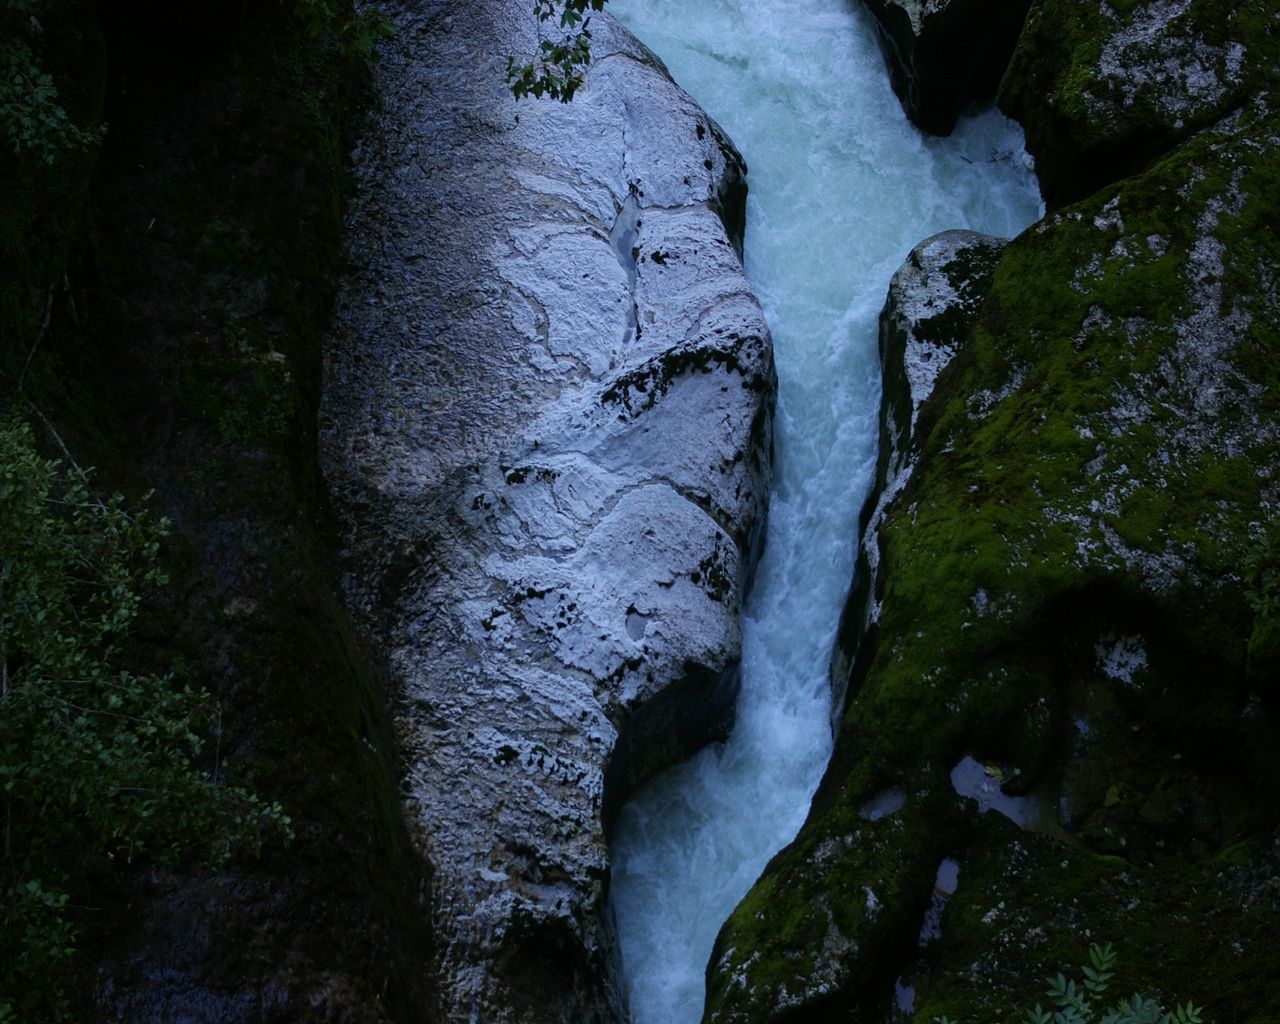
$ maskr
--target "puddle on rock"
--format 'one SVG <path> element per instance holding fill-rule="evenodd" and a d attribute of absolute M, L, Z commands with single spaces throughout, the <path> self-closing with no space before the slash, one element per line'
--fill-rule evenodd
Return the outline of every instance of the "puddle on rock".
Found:
<path fill-rule="evenodd" d="M 946 906 L 958 887 L 959 864 L 955 859 L 947 858 L 942 861 L 936 873 L 933 893 L 930 906 L 926 912 L 919 936 L 919 946 L 923 948 L 933 941 L 941 937 L 941 919 Z"/>
<path fill-rule="evenodd" d="M 896 813 L 904 806 L 907 796 L 905 789 L 898 787 L 892 787 L 881 791 L 868 800 L 859 810 L 860 817 L 868 821 L 879 821 Z"/>
<path fill-rule="evenodd" d="M 958 795 L 976 801 L 981 812 L 994 811 L 1006 817 L 1021 828 L 1065 839 L 1069 837 L 1058 822 L 1055 796 L 1051 793 L 1039 790 L 1031 794 L 1019 796 L 1009 795 L 1003 791 L 1004 775 L 998 767 L 984 764 L 966 755 L 953 769 L 950 775 L 953 788 Z"/>

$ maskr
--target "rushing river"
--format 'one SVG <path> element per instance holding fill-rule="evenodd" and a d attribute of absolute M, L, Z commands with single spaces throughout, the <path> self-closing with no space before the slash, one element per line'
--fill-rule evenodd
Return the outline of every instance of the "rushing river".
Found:
<path fill-rule="evenodd" d="M 613 903 L 633 1024 L 696 1024 L 703 1010 L 705 969 L 718 929 L 773 855 L 797 833 L 831 752 L 828 660 L 853 567 L 857 514 L 872 482 L 878 436 L 877 319 L 891 276 L 913 245 L 939 230 L 963 227 L 1011 237 L 1040 216 L 1039 193 L 1017 127 L 993 112 L 965 121 L 949 140 L 926 139 L 907 122 L 889 86 L 871 19 L 854 0 L 611 0 L 609 8 L 666 62 L 672 74 L 733 137 L 750 166 L 746 266 L 773 330 L 779 379 L 774 480 L 766 549 L 744 613 L 742 689 L 734 735 L 644 786 L 622 811 L 613 836 Z"/>

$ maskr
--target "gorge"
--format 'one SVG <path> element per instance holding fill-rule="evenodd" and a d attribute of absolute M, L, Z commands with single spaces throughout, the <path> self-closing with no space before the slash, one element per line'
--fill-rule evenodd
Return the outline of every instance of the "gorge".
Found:
<path fill-rule="evenodd" d="M 833 693 L 828 671 L 839 615 L 851 580 L 857 516 L 875 475 L 880 384 L 876 323 L 891 274 L 917 240 L 939 230 L 965 227 L 1011 237 L 1040 216 L 1039 196 L 1015 127 L 992 111 L 967 122 L 948 140 L 927 140 L 908 123 L 889 87 L 870 15 L 842 2 L 765 3 L 613 2 L 609 8 L 661 55 L 678 82 L 703 102 L 739 147 L 750 166 L 745 265 L 771 326 L 779 379 L 773 486 L 765 551 L 743 614 L 743 680 L 735 730 L 729 739 L 648 784 L 621 813 L 611 845 L 612 889 L 631 1018 L 637 1024 L 696 1022 L 702 1016 L 705 967 L 720 926 L 771 858 L 798 831 L 830 752 Z"/>
<path fill-rule="evenodd" d="M 557 32 L 521 0 L 100 5 L 88 0 L 0 0 L 0 56 L 22 72 L 0 80 L 0 430 L 20 429 L 104 507 L 115 493 L 169 522 L 133 630 L 94 655 L 195 700 L 203 716 L 169 734 L 139 713 L 139 737 L 170 736 L 237 821 L 263 801 L 283 826 L 234 847 L 133 779 L 79 810 L 75 730 L 118 713 L 105 667 L 104 704 L 23 733 L 12 713 L 43 651 L 4 603 L 25 538 L 0 537 L 0 771 L 9 784 L 0 879 L 0 1021 L 582 1024 L 1021 1021 L 1051 974 L 1079 967 L 1093 942 L 1115 943 L 1114 991 L 1201 1005 L 1216 1024 L 1273 1020 L 1280 925 L 1280 533 L 1279 127 L 1280 26 L 1271 0 L 790 0 L 616 0 L 591 16 L 592 62 L 571 104 L 511 97 L 502 68 Z M 68 795 L 74 842 L 34 869 L 42 786 Z M 153 845 L 129 845 L 113 807 L 138 812 Z M 29 743 L 60 758 L 61 777 L 22 757 Z"/>

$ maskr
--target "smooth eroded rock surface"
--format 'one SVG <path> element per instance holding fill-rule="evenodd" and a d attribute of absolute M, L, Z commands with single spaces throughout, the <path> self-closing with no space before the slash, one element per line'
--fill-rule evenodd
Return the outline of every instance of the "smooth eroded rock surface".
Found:
<path fill-rule="evenodd" d="M 773 377 L 769 332 L 723 222 L 741 225 L 744 165 L 717 127 L 668 77 L 660 63 L 609 17 L 592 17 L 594 65 L 572 104 L 511 100 L 502 81 L 506 54 L 533 52 L 536 26 L 524 0 L 429 1 L 401 6 L 376 74 L 382 110 L 355 156 L 359 188 L 350 225 L 351 266 L 327 371 L 321 436 L 327 471 L 346 529 L 349 594 L 397 681 L 407 814 L 436 873 L 432 901 L 440 943 L 443 1009 L 453 1020 L 578 1022 L 617 1019 L 601 912 L 608 868 L 603 818 L 636 782 L 727 730 L 739 653 L 738 603 L 765 511 Z"/>
<path fill-rule="evenodd" d="M 940 135 L 949 135 L 962 111 L 971 103 L 989 101 L 995 94 L 1022 27 L 1031 0 L 863 0 L 875 18 L 894 88 L 911 120 L 923 130 Z"/>
<path fill-rule="evenodd" d="M 995 267 L 989 295 L 915 421 L 919 457 L 908 482 L 879 512 L 877 585 L 832 763 L 797 842 L 779 855 L 721 933 L 711 975 L 710 1021 L 884 1019 L 899 976 L 915 988 L 915 1019 L 1010 1020 L 1043 996 L 1043 977 L 1086 961 L 1089 941 L 1113 941 L 1123 965 L 1112 994 L 1145 993 L 1207 1005 L 1206 1020 L 1265 1020 L 1278 994 L 1269 964 L 1280 919 L 1280 807 L 1271 781 L 1280 728 L 1273 611 L 1280 444 L 1280 302 L 1273 273 L 1280 255 L 1271 225 L 1280 213 L 1280 126 L 1264 101 L 1205 130 L 1147 171 L 1052 215 L 1007 246 Z M 935 885 L 944 859 L 959 867 L 952 896 Z M 891 814 L 867 813 L 886 792 L 905 794 Z M 888 432 L 903 389 L 886 388 Z M 970 800 L 976 771 L 980 789 L 1003 799 Z"/>

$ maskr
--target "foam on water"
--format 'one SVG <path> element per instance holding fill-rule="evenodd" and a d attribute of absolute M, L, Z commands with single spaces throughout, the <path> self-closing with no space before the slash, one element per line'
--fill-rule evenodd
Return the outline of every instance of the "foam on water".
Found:
<path fill-rule="evenodd" d="M 878 438 L 879 375 L 876 324 L 891 276 L 913 245 L 941 229 L 966 227 L 1008 237 L 1040 216 L 1040 199 L 1016 126 L 992 112 L 967 120 L 949 140 L 924 139 L 906 120 L 890 88 L 870 17 L 848 0 L 611 0 L 610 6 L 667 64 L 676 78 L 729 132 L 750 165 L 746 265 L 773 330 L 779 381 L 774 483 L 765 553 L 744 614 L 742 691 L 733 736 L 643 786 L 621 812 L 612 839 L 612 891 L 628 1002 L 634 1024 L 695 1024 L 703 1012 L 705 967 L 720 926 L 774 854 L 798 832 L 831 751 L 828 665 L 840 612 L 852 575 L 858 512 L 872 482 Z"/>

